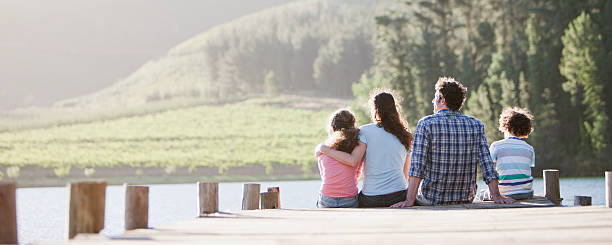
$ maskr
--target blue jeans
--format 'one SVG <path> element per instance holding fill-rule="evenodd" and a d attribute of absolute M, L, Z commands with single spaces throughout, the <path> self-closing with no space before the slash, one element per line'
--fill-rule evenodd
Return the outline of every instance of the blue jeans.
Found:
<path fill-rule="evenodd" d="M 330 197 L 320 194 L 319 198 L 317 202 L 317 207 L 320 208 L 356 208 L 359 206 L 357 196 L 351 197 Z"/>

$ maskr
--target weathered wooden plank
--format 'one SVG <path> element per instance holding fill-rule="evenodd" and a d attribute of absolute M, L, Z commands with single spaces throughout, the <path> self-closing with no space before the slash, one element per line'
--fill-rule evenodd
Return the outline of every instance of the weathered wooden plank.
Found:
<path fill-rule="evenodd" d="M 278 209 L 279 207 L 278 197 L 279 193 L 277 192 L 263 192 L 265 193 L 261 193 L 261 209 Z"/>
<path fill-rule="evenodd" d="M 18 242 L 17 226 L 16 211 L 16 182 L 0 182 L 0 244 L 17 244 Z"/>
<path fill-rule="evenodd" d="M 556 207 L 547 208 L 531 208 L 515 209 L 511 208 L 493 209 L 425 210 L 416 208 L 396 209 L 316 209 L 290 210 L 284 209 L 238 211 L 231 213 L 217 213 L 203 218 L 163 225 L 157 230 L 130 230 L 120 237 L 104 240 L 85 240 L 73 241 L 82 244 L 200 244 L 204 241 L 208 244 L 328 244 L 332 243 L 350 244 L 408 243 L 421 244 L 550 244 L 605 244 L 612 240 L 612 210 L 594 206 L 588 207 Z"/>
<path fill-rule="evenodd" d="M 218 193 L 218 182 L 198 182 L 199 204 L 199 214 L 200 216 L 218 212 L 219 208 Z"/>
<path fill-rule="evenodd" d="M 574 201 L 574 206 L 591 206 L 592 204 L 592 198 L 589 196 L 575 196 Z"/>
<path fill-rule="evenodd" d="M 245 210 L 250 210 L 259 209 L 260 193 L 260 184 L 256 184 L 250 183 L 248 184 L 244 184 L 243 191 L 242 209 Z"/>
<path fill-rule="evenodd" d="M 496 204 L 492 201 L 475 202 L 468 204 L 443 205 L 429 206 L 420 206 L 410 207 L 413 209 L 442 210 L 450 210 L 473 209 L 496 209 L 519 208 L 526 208 L 547 207 L 551 207 L 558 206 L 543 196 L 535 195 L 532 199 L 520 200 L 510 204 Z"/>
<path fill-rule="evenodd" d="M 559 170 L 551 169 L 546 169 L 548 170 L 543 170 L 543 177 L 545 189 L 545 196 L 552 202 L 560 206 L 562 199 L 560 196 L 559 172 Z"/>
<path fill-rule="evenodd" d="M 277 199 L 278 197 L 277 204 L 277 208 L 281 208 L 280 190 L 280 188 L 278 187 L 268 187 L 267 191 L 270 192 L 277 192 L 278 194 Z"/>
<path fill-rule="evenodd" d="M 124 183 L 125 193 L 125 229 L 128 230 L 143 228 L 148 228 L 149 195 L 149 186 L 131 186 Z"/>
<path fill-rule="evenodd" d="M 611 208 L 612 208 L 612 171 L 606 171 L 605 174 L 605 193 L 606 203 L 606 207 Z"/>
<path fill-rule="evenodd" d="M 105 202 L 106 186 L 106 182 L 102 181 L 97 182 L 82 182 L 68 183 L 67 186 L 69 192 L 68 203 L 68 208 L 67 227 L 66 231 L 67 239 L 71 239 L 78 233 L 99 233 L 104 227 Z"/>

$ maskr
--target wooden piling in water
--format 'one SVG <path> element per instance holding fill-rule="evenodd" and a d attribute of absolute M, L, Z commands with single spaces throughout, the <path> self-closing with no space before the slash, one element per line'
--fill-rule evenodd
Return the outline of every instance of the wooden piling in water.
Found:
<path fill-rule="evenodd" d="M 281 207 L 280 192 L 280 188 L 278 187 L 268 187 L 267 191 L 270 192 L 277 192 L 278 194 L 277 208 L 280 209 Z"/>
<path fill-rule="evenodd" d="M 218 183 L 214 182 L 198 182 L 199 204 L 199 215 L 201 216 L 211 214 L 218 212 L 219 208 L 218 199 Z"/>
<path fill-rule="evenodd" d="M 591 206 L 592 204 L 592 198 L 589 196 L 575 196 L 574 201 L 574 206 Z"/>
<path fill-rule="evenodd" d="M 546 169 L 548 170 L 543 170 L 544 183 L 545 189 L 545 196 L 553 203 L 557 205 L 561 204 L 562 199 L 560 196 L 559 174 L 559 170 L 551 169 Z"/>
<path fill-rule="evenodd" d="M 606 195 L 605 193 L 606 201 L 606 207 L 611 208 L 612 208 L 612 171 L 606 171 L 605 174 L 605 189 Z"/>
<path fill-rule="evenodd" d="M 79 182 L 67 184 L 69 195 L 68 199 L 67 236 L 68 239 L 72 239 L 79 233 L 97 233 L 104 228 L 105 201 L 106 187 L 107 183 L 103 181 L 97 182 Z"/>
<path fill-rule="evenodd" d="M 0 182 L 0 244 L 18 244 L 17 231 L 16 208 L 16 182 Z"/>
<path fill-rule="evenodd" d="M 244 184 L 243 191 L 242 210 L 250 210 L 259 209 L 260 193 L 260 184 L 256 184 L 250 183 L 248 184 Z"/>
<path fill-rule="evenodd" d="M 263 192 L 265 193 L 261 193 L 261 209 L 279 209 L 279 204 L 278 199 L 279 193 L 277 192 Z"/>
<path fill-rule="evenodd" d="M 125 192 L 125 230 L 130 230 L 142 228 L 148 228 L 149 194 L 149 186 L 133 186 L 124 184 Z"/>

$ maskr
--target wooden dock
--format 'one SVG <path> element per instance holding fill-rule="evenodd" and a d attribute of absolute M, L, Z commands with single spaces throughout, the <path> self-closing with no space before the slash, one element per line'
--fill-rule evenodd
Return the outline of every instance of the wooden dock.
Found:
<path fill-rule="evenodd" d="M 199 210 L 200 216 L 191 220 L 173 223 L 150 229 L 137 229 L 148 225 L 148 189 L 126 185 L 126 233 L 116 237 L 104 237 L 97 234 L 104 224 L 104 202 L 106 182 L 85 182 L 67 184 L 70 190 L 67 241 L 43 242 L 38 244 L 264 244 L 367 244 L 390 243 L 425 244 L 577 244 L 612 244 L 612 172 L 606 172 L 606 206 L 562 207 L 557 170 L 544 170 L 545 195 L 510 204 L 495 204 L 491 201 L 457 205 L 415 207 L 400 209 L 383 208 L 367 209 L 280 209 L 280 187 L 270 187 L 266 192 L 260 193 L 260 185 L 255 183 L 244 183 L 242 210 L 229 213 L 218 212 L 218 183 L 198 182 Z M 15 214 L 14 200 L 10 198 L 15 192 L 14 183 L 0 185 L 0 197 L 7 196 L 6 201 L 0 203 L 0 211 L 5 210 L 10 214 Z M 16 243 L 16 226 L 11 217 L 7 225 L 0 226 L 0 238 L 11 244 Z M 591 205 L 589 196 L 577 196 L 575 205 Z M 99 192 L 86 191 L 94 187 Z"/>
<path fill-rule="evenodd" d="M 397 209 L 382 208 L 378 209 L 306 209 L 288 210 L 280 209 L 239 211 L 228 213 L 216 213 L 208 216 L 186 221 L 173 223 L 151 229 L 140 229 L 128 231 L 120 237 L 107 238 L 94 234 L 79 234 L 74 240 L 58 242 L 49 242 L 41 244 L 267 244 L 387 244 L 391 243 L 422 244 L 598 244 L 612 244 L 612 209 L 601 206 L 577 207 L 549 207 L 548 202 L 537 201 L 532 203 L 519 203 L 512 205 L 497 205 L 490 203 Z M 544 208 L 523 208 L 525 207 L 546 207 Z"/>

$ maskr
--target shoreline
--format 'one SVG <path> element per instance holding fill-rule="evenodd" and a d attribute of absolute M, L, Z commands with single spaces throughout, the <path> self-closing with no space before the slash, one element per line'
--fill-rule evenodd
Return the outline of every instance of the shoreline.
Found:
<path fill-rule="evenodd" d="M 204 182 L 236 182 L 281 181 L 314 180 L 321 179 L 317 169 L 308 168 L 306 172 L 301 165 L 283 165 L 277 164 L 267 168 L 260 165 L 256 165 L 236 167 L 232 167 L 222 170 L 216 167 L 198 167 L 190 169 L 187 167 L 166 168 L 158 167 L 148 167 L 142 168 L 126 166 L 121 166 L 109 168 L 95 168 L 94 173 L 86 177 L 87 168 L 71 168 L 66 176 L 62 177 L 58 177 L 55 173 L 53 168 L 47 168 L 36 166 L 19 167 L 19 176 L 15 178 L 11 178 L 7 176 L 7 169 L 10 168 L 5 166 L 0 169 L 5 175 L 0 181 L 5 182 L 13 181 L 17 183 L 17 188 L 52 187 L 64 187 L 68 182 L 89 181 L 106 181 L 108 185 L 121 185 L 125 183 L 133 185 L 166 184 L 179 184 L 194 183 L 199 181 Z"/>
<path fill-rule="evenodd" d="M 62 177 L 57 176 L 54 169 L 37 166 L 19 167 L 19 177 L 13 178 L 7 176 L 7 170 L 10 166 L 0 166 L 0 170 L 4 175 L 0 182 L 16 182 L 18 188 L 50 187 L 64 187 L 68 182 L 89 181 L 106 181 L 108 185 L 121 185 L 125 183 L 133 185 L 170 184 L 184 184 L 200 182 L 244 182 L 277 181 L 320 180 L 318 168 L 312 167 L 306 168 L 302 165 L 288 165 L 274 164 L 268 167 L 260 165 L 239 166 L 226 168 L 210 167 L 205 166 L 192 168 L 186 167 L 141 167 L 121 166 L 105 168 L 94 168 L 94 172 L 89 176 L 85 176 L 86 168 L 70 168 L 66 176 Z M 561 176 L 561 178 L 603 178 L 603 176 Z M 534 176 L 535 180 L 543 177 Z M 481 180 L 480 174 L 477 180 Z"/>

